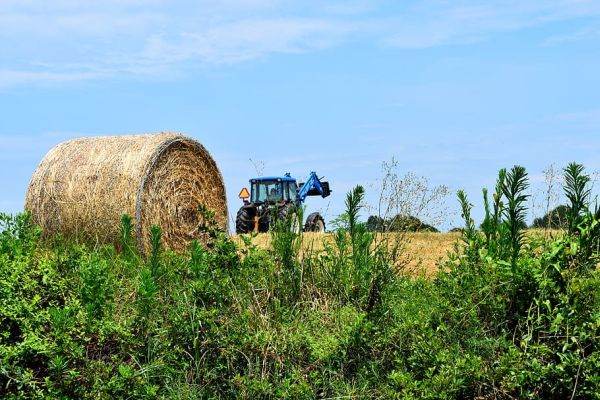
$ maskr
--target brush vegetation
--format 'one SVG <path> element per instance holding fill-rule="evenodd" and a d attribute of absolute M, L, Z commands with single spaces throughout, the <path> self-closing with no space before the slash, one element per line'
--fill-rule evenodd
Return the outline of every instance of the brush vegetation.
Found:
<path fill-rule="evenodd" d="M 176 253 L 163 249 L 160 228 L 154 226 L 148 234 L 152 249 L 143 259 L 136 251 L 131 218 L 122 218 L 119 252 L 113 246 L 89 247 L 56 238 L 43 241 L 27 215 L 0 217 L 0 396 L 4 398 L 72 399 L 329 398 L 422 398 L 439 399 L 484 398 L 597 398 L 600 391 L 600 275 L 597 268 L 600 233 L 599 213 L 589 208 L 588 184 L 584 170 L 574 163 L 566 169 L 566 191 L 570 199 L 567 230 L 556 237 L 526 237 L 521 229 L 526 213 L 527 174 L 521 166 L 501 171 L 493 194 L 484 193 L 485 220 L 479 229 L 471 216 L 471 204 L 463 191 L 458 193 L 465 223 L 451 257 L 432 278 L 410 276 L 403 268 L 402 243 L 386 243 L 360 221 L 364 191 L 359 186 L 346 196 L 347 227 L 336 231 L 322 249 L 300 255 L 303 237 L 288 230 L 290 221 L 280 221 L 272 232 L 268 249 L 253 245 L 249 236 L 236 243 L 211 223 L 211 213 L 204 210 L 206 244 L 193 243 L 188 252 Z"/>

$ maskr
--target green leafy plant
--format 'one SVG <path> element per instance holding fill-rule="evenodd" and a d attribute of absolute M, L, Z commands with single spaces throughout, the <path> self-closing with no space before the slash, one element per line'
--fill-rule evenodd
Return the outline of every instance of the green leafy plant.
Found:
<path fill-rule="evenodd" d="M 506 175 L 502 185 L 502 192 L 506 200 L 506 206 L 503 210 L 505 218 L 505 223 L 508 228 L 510 235 L 510 255 L 512 264 L 516 263 L 519 252 L 522 246 L 524 237 L 523 230 L 526 226 L 526 215 L 527 209 L 526 202 L 529 196 L 525 192 L 529 186 L 527 174 L 525 168 L 520 166 L 514 166 Z"/>
<path fill-rule="evenodd" d="M 152 226 L 150 230 L 150 244 L 151 248 L 149 260 L 149 266 L 151 275 L 155 278 L 159 276 L 160 272 L 160 259 L 162 247 L 161 240 L 162 232 L 160 227 L 156 226 Z"/>
<path fill-rule="evenodd" d="M 136 255 L 136 245 L 134 241 L 133 234 L 133 224 L 131 216 L 127 214 L 123 214 L 121 218 L 121 223 L 120 242 L 123 253 L 125 258 L 129 260 L 133 259 Z"/>
<path fill-rule="evenodd" d="M 295 207 L 293 211 L 287 214 L 285 218 L 273 218 L 275 222 L 270 231 L 272 242 L 273 253 L 281 265 L 282 283 L 279 287 L 280 296 L 287 302 L 297 302 L 301 294 L 303 274 L 303 267 L 298 258 L 299 252 L 302 245 L 302 234 L 294 228 L 302 226 L 303 214 L 302 208 Z"/>
<path fill-rule="evenodd" d="M 576 230 L 582 213 L 586 211 L 591 191 L 589 187 L 590 177 L 584 173 L 584 168 L 582 165 L 575 163 L 571 163 L 564 169 L 564 179 L 565 183 L 564 190 L 566 196 L 569 201 L 568 212 L 567 210 L 568 229 L 570 233 L 574 233 Z"/>
<path fill-rule="evenodd" d="M 359 214 L 364 198 L 364 188 L 360 185 L 355 187 L 352 191 L 347 194 L 345 202 L 346 208 L 345 214 L 347 215 L 348 221 L 348 231 L 352 239 L 356 238 L 356 228 L 359 224 L 358 220 Z"/>
<path fill-rule="evenodd" d="M 464 221 L 464 227 L 462 231 L 464 241 L 469 246 L 473 247 L 475 243 L 478 239 L 478 233 L 475 226 L 475 223 L 471 216 L 471 212 L 472 206 L 469 201 L 466 194 L 463 190 L 458 190 L 457 195 L 461 209 L 461 215 Z"/>
<path fill-rule="evenodd" d="M 116 283 L 111 273 L 108 260 L 101 258 L 98 254 L 94 254 L 89 257 L 84 257 L 79 270 L 81 279 L 81 300 L 85 307 L 89 318 L 91 319 L 100 320 L 108 313 L 112 311 L 113 305 L 114 288 Z"/>

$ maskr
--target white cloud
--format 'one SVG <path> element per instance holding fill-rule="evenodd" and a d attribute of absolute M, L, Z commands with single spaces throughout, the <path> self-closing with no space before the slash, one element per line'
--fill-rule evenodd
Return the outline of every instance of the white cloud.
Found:
<path fill-rule="evenodd" d="M 141 55 L 143 59 L 166 63 L 177 63 L 196 59 L 211 64 L 233 63 L 258 58 L 271 53 L 297 53 L 319 49 L 331 46 L 341 39 L 347 33 L 352 30 L 352 26 L 325 20 L 289 18 L 285 19 L 263 19 L 247 20 L 211 27 L 202 31 L 182 33 L 175 38 L 168 38 L 162 35 L 153 36 L 149 38 Z"/>
<path fill-rule="evenodd" d="M 600 36 L 600 23 L 596 26 L 590 26 L 571 32 L 563 34 L 551 36 L 544 41 L 544 44 L 548 46 L 567 44 L 579 41 L 586 40 L 597 40 Z"/>
<path fill-rule="evenodd" d="M 176 75 L 199 65 L 212 66 L 243 62 L 275 54 L 303 53 L 329 48 L 357 38 L 400 48 L 422 48 L 452 44 L 464 44 L 487 39 L 495 34 L 514 31 L 551 22 L 600 15 L 600 2 L 588 0 L 553 0 L 525 2 L 515 0 L 493 1 L 451 1 L 432 0 L 415 3 L 355 0 L 348 2 L 322 2 L 309 0 L 299 3 L 286 0 L 105 0 L 94 2 L 84 2 L 73 0 L 1 0 L 0 5 L 0 87 L 46 83 L 61 83 L 126 75 L 162 77 Z"/>
<path fill-rule="evenodd" d="M 555 117 L 556 122 L 565 124 L 570 127 L 579 129 L 585 131 L 600 131 L 600 108 L 592 109 L 579 112 L 566 113 L 560 114 Z"/>
<path fill-rule="evenodd" d="M 33 70 L 29 71 L 17 70 L 4 70 L 0 69 L 0 88 L 14 85 L 41 84 L 53 84 L 101 78 L 105 76 L 105 75 L 98 72 L 86 72 L 82 71 L 68 72 L 37 71 Z"/>
<path fill-rule="evenodd" d="M 600 2 L 584 0 L 566 0 L 525 2 L 516 0 L 490 1 L 482 2 L 465 1 L 449 2 L 436 0 L 421 3 L 396 21 L 397 27 L 389 38 L 385 39 L 385 43 L 392 46 L 411 49 L 432 47 L 442 45 L 456 45 L 472 43 L 487 39 L 493 34 L 516 31 L 553 22 L 573 19 L 583 17 L 596 17 L 600 15 Z"/>

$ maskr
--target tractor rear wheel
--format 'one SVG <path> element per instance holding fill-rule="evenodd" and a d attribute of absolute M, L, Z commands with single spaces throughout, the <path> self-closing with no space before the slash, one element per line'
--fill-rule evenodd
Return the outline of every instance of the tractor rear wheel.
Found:
<path fill-rule="evenodd" d="M 312 213 L 307 217 L 304 229 L 305 232 L 317 232 L 321 233 L 325 232 L 325 222 L 323 217 L 317 212 Z"/>
<path fill-rule="evenodd" d="M 236 217 L 236 234 L 242 234 L 249 233 L 253 231 L 254 223 L 253 218 L 251 214 L 249 209 L 245 207 L 241 207 L 238 211 Z"/>
<path fill-rule="evenodd" d="M 301 229 L 300 228 L 300 223 L 298 219 L 297 208 L 294 204 L 288 203 L 280 208 L 277 217 L 278 221 L 286 221 L 283 223 L 289 224 L 289 228 L 291 232 L 296 233 L 300 233 Z"/>

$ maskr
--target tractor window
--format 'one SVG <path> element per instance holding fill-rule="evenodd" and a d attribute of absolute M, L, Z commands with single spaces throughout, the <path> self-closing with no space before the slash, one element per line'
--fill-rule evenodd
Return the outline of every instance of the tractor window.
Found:
<path fill-rule="evenodd" d="M 282 190 L 283 195 L 283 199 L 284 201 L 288 201 L 289 200 L 288 189 L 288 182 L 283 182 L 282 184 L 283 192 Z"/>
<path fill-rule="evenodd" d="M 288 182 L 287 186 L 288 186 L 289 195 L 289 199 L 291 202 L 295 202 L 297 199 L 297 186 L 295 182 Z"/>
<path fill-rule="evenodd" d="M 275 181 L 266 181 L 262 182 L 258 182 L 253 184 L 252 191 L 252 202 L 263 202 L 267 201 L 272 202 L 280 202 L 283 198 L 282 183 Z"/>

